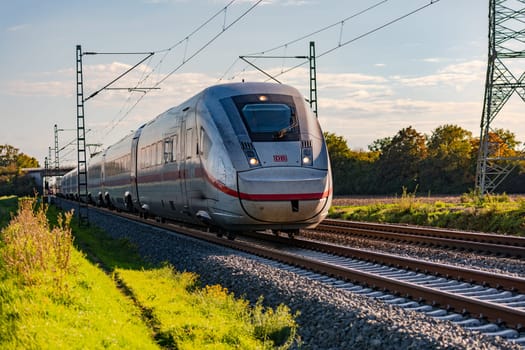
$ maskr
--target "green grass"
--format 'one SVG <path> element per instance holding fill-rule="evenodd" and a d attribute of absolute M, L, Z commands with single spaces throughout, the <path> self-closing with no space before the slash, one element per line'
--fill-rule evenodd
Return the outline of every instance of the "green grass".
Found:
<path fill-rule="evenodd" d="M 354 206 L 333 206 L 330 210 L 329 217 L 360 221 L 365 221 L 385 223 L 401 223 L 468 230 L 525 236 L 525 198 L 511 198 L 506 195 L 488 195 L 481 198 L 472 194 L 466 194 L 462 196 L 461 203 L 447 203 L 439 200 L 432 203 L 420 201 L 414 196 L 406 194 L 392 203 L 372 203 L 368 205 Z"/>
<path fill-rule="evenodd" d="M 144 262 L 138 255 L 134 246 L 129 241 L 109 239 L 102 230 L 93 227 L 87 228 L 73 224 L 74 238 L 70 228 L 71 214 L 62 215 L 52 207 L 44 209 L 31 200 L 22 200 L 17 214 L 1 232 L 0 251 L 0 349 L 96 349 L 100 348 L 131 349 L 169 348 L 178 349 L 286 349 L 298 340 L 295 318 L 283 304 L 274 309 L 263 307 L 261 299 L 253 308 L 246 300 L 238 299 L 219 285 L 201 288 L 197 276 L 190 273 L 178 273 L 169 266 L 153 266 Z"/>
<path fill-rule="evenodd" d="M 200 288 L 197 276 L 191 273 L 175 273 L 171 267 L 166 267 L 142 271 L 117 269 L 116 274 L 129 289 L 139 305 L 146 311 L 153 326 L 157 331 L 157 339 L 162 345 L 179 349 L 273 349 L 277 346 L 287 348 L 294 341 L 296 325 L 286 306 L 279 306 L 276 311 L 270 308 L 264 308 L 259 302 L 253 310 L 245 300 L 237 299 L 221 286 L 217 285 Z"/>
<path fill-rule="evenodd" d="M 134 304 L 119 291 L 112 280 L 102 271 L 87 261 L 79 251 L 73 248 L 71 232 L 67 227 L 70 215 L 57 220 L 61 224 L 53 228 L 49 227 L 45 218 L 45 210 L 36 207 L 34 201 L 24 200 L 20 204 L 17 216 L 12 219 L 8 227 L 2 230 L 2 246 L 0 250 L 0 349 L 102 349 L 106 348 L 127 349 L 148 349 L 159 348 L 150 336 L 151 331 L 143 322 L 140 314 Z"/>
<path fill-rule="evenodd" d="M 51 278 L 47 281 L 32 285 L 25 285 L 15 277 L 3 275 L 0 294 L 1 314 L 0 348 L 5 349 L 103 349 L 107 348 L 122 349 L 159 349 L 150 336 L 150 330 L 143 322 L 135 306 L 116 289 L 113 283 L 105 274 L 85 260 L 79 252 L 73 251 L 72 262 L 75 267 L 75 273 L 68 275 L 64 282 L 67 287 L 67 291 L 55 289 Z"/>

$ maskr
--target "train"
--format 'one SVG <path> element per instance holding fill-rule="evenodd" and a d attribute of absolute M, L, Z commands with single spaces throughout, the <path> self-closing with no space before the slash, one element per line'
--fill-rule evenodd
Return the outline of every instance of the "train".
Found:
<path fill-rule="evenodd" d="M 233 239 L 238 232 L 268 230 L 276 234 L 283 233 L 291 237 L 302 228 L 314 228 L 325 218 L 331 205 L 333 190 L 331 166 L 327 146 L 318 120 L 299 91 L 290 85 L 262 82 L 240 82 L 210 86 L 179 105 L 169 109 L 108 148 L 92 156 L 87 167 L 88 191 L 87 200 L 92 204 L 152 217 L 205 226 L 212 231 Z M 78 199 L 77 168 L 62 177 L 60 189 L 62 196 Z"/>

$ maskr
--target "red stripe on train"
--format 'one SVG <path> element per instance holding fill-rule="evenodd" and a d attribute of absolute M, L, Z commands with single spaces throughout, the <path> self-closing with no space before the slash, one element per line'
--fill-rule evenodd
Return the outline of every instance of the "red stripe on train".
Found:
<path fill-rule="evenodd" d="M 323 192 L 313 193 L 299 193 L 277 194 L 255 194 L 240 192 L 237 191 L 228 187 L 216 179 L 212 177 L 209 173 L 203 170 L 205 177 L 208 181 L 210 183 L 219 190 L 224 193 L 234 197 L 237 197 L 244 200 L 259 201 L 279 201 L 302 200 L 318 200 L 326 198 L 331 194 L 332 189 Z"/>

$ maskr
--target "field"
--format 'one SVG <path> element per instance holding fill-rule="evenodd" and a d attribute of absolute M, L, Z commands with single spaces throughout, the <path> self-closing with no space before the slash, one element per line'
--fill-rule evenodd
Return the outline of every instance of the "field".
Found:
<path fill-rule="evenodd" d="M 400 201 L 403 196 L 334 196 L 332 204 L 334 206 L 361 206 L 381 204 L 394 204 Z M 451 204 L 457 204 L 461 203 L 461 195 L 452 196 L 454 195 L 437 195 L 435 196 L 415 196 L 413 200 L 423 203 L 431 204 L 437 202 L 443 202 Z"/>
<path fill-rule="evenodd" d="M 466 194 L 459 196 L 419 196 L 405 193 L 399 197 L 340 197 L 334 198 L 330 212 L 329 217 L 349 220 L 392 223 L 401 223 L 476 231 L 525 236 L 525 195 L 487 195 L 481 198 L 473 194 Z"/>

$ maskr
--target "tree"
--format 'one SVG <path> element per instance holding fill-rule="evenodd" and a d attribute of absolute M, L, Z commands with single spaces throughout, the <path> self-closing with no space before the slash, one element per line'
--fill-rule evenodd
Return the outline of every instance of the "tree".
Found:
<path fill-rule="evenodd" d="M 473 158 L 472 145 L 472 133 L 456 125 L 452 125 L 446 124 L 435 129 L 427 142 L 428 156 L 425 161 L 422 172 L 422 190 L 444 193 L 458 193 L 467 191 L 469 187 L 473 187 L 475 174 L 472 171 Z"/>
<path fill-rule="evenodd" d="M 392 141 L 392 137 L 387 137 L 379 139 L 378 139 L 372 142 L 372 144 L 368 146 L 368 149 L 372 152 L 378 152 L 380 153 L 388 147 Z"/>
<path fill-rule="evenodd" d="M 341 136 L 337 136 L 335 133 L 324 132 L 324 134 L 331 163 L 334 186 L 334 194 L 341 194 L 346 193 L 346 180 L 345 180 L 347 169 L 350 150 L 345 139 Z"/>
<path fill-rule="evenodd" d="M 19 169 L 26 168 L 34 168 L 39 167 L 39 164 L 36 158 L 28 156 L 23 153 L 22 153 L 18 155 L 17 160 L 17 165 Z"/>
<path fill-rule="evenodd" d="M 334 133 L 323 132 L 326 142 L 329 154 L 332 162 L 347 159 L 350 153 L 350 150 L 345 139 L 341 136 L 339 136 Z"/>
<path fill-rule="evenodd" d="M 32 195 L 36 185 L 34 179 L 26 175 L 22 174 L 21 169 L 31 167 L 38 167 L 39 165 L 36 159 L 19 152 L 19 149 L 7 144 L 5 145 L 0 145 L 0 195 Z"/>
<path fill-rule="evenodd" d="M 380 154 L 377 164 L 379 177 L 377 185 L 383 193 L 396 193 L 404 187 L 411 191 L 415 190 L 419 186 L 421 161 L 427 157 L 426 136 L 420 133 L 410 126 L 401 130 L 394 136 L 390 142 L 385 142 L 383 148 L 379 150 Z"/>

